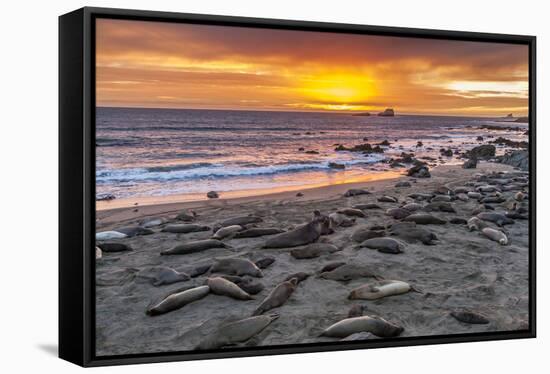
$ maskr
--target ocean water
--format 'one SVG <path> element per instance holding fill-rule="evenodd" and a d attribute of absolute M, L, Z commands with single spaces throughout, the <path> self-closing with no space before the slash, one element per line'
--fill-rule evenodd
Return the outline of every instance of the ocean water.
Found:
<path fill-rule="evenodd" d="M 213 190 L 220 192 L 243 190 L 267 190 L 295 186 L 322 185 L 387 171 L 390 167 L 384 161 L 403 152 L 414 152 L 417 157 L 428 156 L 436 158 L 438 163 L 455 163 L 462 162 L 454 157 L 438 159 L 440 147 L 456 147 L 465 150 L 478 145 L 477 136 L 503 136 L 510 139 L 527 140 L 522 131 L 504 132 L 478 128 L 485 124 L 503 126 L 528 127 L 524 124 L 503 122 L 499 119 L 456 117 L 398 115 L 394 117 L 362 116 L 334 113 L 274 112 L 250 111 L 106 108 L 96 108 L 96 194 L 111 193 L 118 199 L 173 195 L 198 195 Z M 391 144 L 383 154 L 364 155 L 358 152 L 335 152 L 336 143 L 351 146 L 368 142 L 374 144 L 387 139 Z M 345 170 L 336 170 L 329 167 L 330 162 L 345 164 Z M 424 144 L 420 147 L 416 146 L 418 141 Z"/>

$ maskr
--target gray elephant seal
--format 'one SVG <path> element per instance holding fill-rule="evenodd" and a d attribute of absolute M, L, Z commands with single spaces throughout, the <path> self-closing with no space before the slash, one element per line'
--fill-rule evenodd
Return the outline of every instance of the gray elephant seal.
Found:
<path fill-rule="evenodd" d="M 139 225 L 144 228 L 149 228 L 159 226 L 167 222 L 168 221 L 164 218 L 148 218 L 139 222 Z"/>
<path fill-rule="evenodd" d="M 271 257 L 264 257 L 254 262 L 258 268 L 263 269 L 267 268 L 268 267 L 275 262 L 275 258 Z"/>
<path fill-rule="evenodd" d="M 350 309 L 348 312 L 348 318 L 353 318 L 362 316 L 364 311 L 364 307 L 362 305 L 358 304 L 354 304 Z"/>
<path fill-rule="evenodd" d="M 362 210 L 353 208 L 342 208 L 338 210 L 337 213 L 343 214 L 350 217 L 359 217 L 363 218 L 367 216 L 366 215 Z"/>
<path fill-rule="evenodd" d="M 106 231 L 102 232 L 99 232 L 95 234 L 95 239 L 96 241 L 109 240 L 116 239 L 120 239 L 128 237 L 129 236 L 125 234 L 117 231 Z"/>
<path fill-rule="evenodd" d="M 227 219 L 216 225 L 214 228 L 217 231 L 219 228 L 224 227 L 235 225 L 239 225 L 244 227 L 246 225 L 250 224 L 259 223 L 263 221 L 261 217 L 255 216 L 242 216 L 240 217 L 236 217 Z"/>
<path fill-rule="evenodd" d="M 399 238 L 411 243 L 420 242 L 426 245 L 434 245 L 438 239 L 436 235 L 428 230 L 424 228 L 416 226 L 416 223 L 412 222 L 401 222 L 392 225 L 390 229 L 390 234 L 399 237 Z"/>
<path fill-rule="evenodd" d="M 447 223 L 447 221 L 439 218 L 427 213 L 414 213 L 403 219 L 403 221 L 410 222 L 414 222 L 417 224 L 443 224 Z"/>
<path fill-rule="evenodd" d="M 422 209 L 423 207 L 423 205 L 418 203 L 410 203 L 403 205 L 402 208 L 407 210 L 411 212 L 414 212 Z"/>
<path fill-rule="evenodd" d="M 521 201 L 525 200 L 526 196 L 523 192 L 520 191 L 518 192 L 514 195 L 514 199 L 521 202 Z"/>
<path fill-rule="evenodd" d="M 422 201 L 431 199 L 434 195 L 433 194 L 425 193 L 412 193 L 407 196 L 417 201 Z"/>
<path fill-rule="evenodd" d="M 307 279 L 310 275 L 310 274 L 303 272 L 299 272 L 297 273 L 291 274 L 284 279 L 284 281 L 289 281 L 293 279 L 296 279 L 298 284 Z"/>
<path fill-rule="evenodd" d="M 192 211 L 182 211 L 176 216 L 176 220 L 178 220 L 186 222 L 191 222 L 195 220 L 197 216 L 196 212 Z"/>
<path fill-rule="evenodd" d="M 370 228 L 364 227 L 362 227 L 358 229 L 351 235 L 350 239 L 354 241 L 360 243 L 368 239 L 374 238 L 377 237 L 383 237 L 386 235 L 385 230 L 373 230 Z"/>
<path fill-rule="evenodd" d="M 486 227 L 481 230 L 482 234 L 484 235 L 490 239 L 497 242 L 502 245 L 504 245 L 508 244 L 508 237 L 502 232 L 489 227 Z"/>
<path fill-rule="evenodd" d="M 154 234 L 154 231 L 148 228 L 146 228 L 138 226 L 129 226 L 127 227 L 117 228 L 116 231 L 125 234 L 129 237 L 132 237 L 144 235 L 149 235 Z"/>
<path fill-rule="evenodd" d="M 473 324 L 488 324 L 489 320 L 483 315 L 470 311 L 454 311 L 449 314 L 457 320 L 464 323 Z"/>
<path fill-rule="evenodd" d="M 436 195 L 429 201 L 432 202 L 449 202 L 452 200 L 450 195 Z"/>
<path fill-rule="evenodd" d="M 96 244 L 103 252 L 108 253 L 131 251 L 133 250 L 132 247 L 126 244 L 117 242 L 105 242 L 101 243 Z"/>
<path fill-rule="evenodd" d="M 424 207 L 424 210 L 428 212 L 433 211 L 447 212 L 452 213 L 456 213 L 456 211 L 454 207 L 450 202 L 438 201 L 436 202 L 432 201 Z"/>
<path fill-rule="evenodd" d="M 412 212 L 406 209 L 402 208 L 391 208 L 387 210 L 386 211 L 386 215 L 390 216 L 395 219 L 399 220 L 404 218 L 412 214 Z"/>
<path fill-rule="evenodd" d="M 204 240 L 200 240 L 187 242 L 183 244 L 178 245 L 170 249 L 161 252 L 160 255 L 178 255 L 195 253 L 214 248 L 229 248 L 229 246 L 218 240 L 212 239 L 206 239 Z"/>
<path fill-rule="evenodd" d="M 265 329 L 270 324 L 280 316 L 276 314 L 266 315 L 254 316 L 226 324 L 220 327 L 213 335 L 208 337 L 198 345 L 197 349 L 204 350 L 218 349 L 228 345 L 245 342 Z"/>
<path fill-rule="evenodd" d="M 367 203 L 363 204 L 357 204 L 352 206 L 352 208 L 356 209 L 365 210 L 378 209 L 382 209 L 378 204 L 372 203 Z"/>
<path fill-rule="evenodd" d="M 201 286 L 199 287 L 193 288 L 180 292 L 172 294 L 168 296 L 155 305 L 148 309 L 146 313 L 151 316 L 162 314 L 175 310 L 179 309 L 188 304 L 203 298 L 210 292 L 209 286 Z"/>
<path fill-rule="evenodd" d="M 291 280 L 283 282 L 274 288 L 270 293 L 262 302 L 257 309 L 253 312 L 253 316 L 259 315 L 274 308 L 276 308 L 284 304 L 295 290 L 298 282 L 296 278 L 292 278 Z"/>
<path fill-rule="evenodd" d="M 398 203 L 398 199 L 396 197 L 384 195 L 385 196 L 382 196 L 377 199 L 380 202 Z"/>
<path fill-rule="evenodd" d="M 196 232 L 209 231 L 210 227 L 202 225 L 194 224 L 169 224 L 164 227 L 161 231 L 163 232 L 174 233 L 187 233 Z"/>
<path fill-rule="evenodd" d="M 482 212 L 478 214 L 477 213 L 476 217 L 482 220 L 492 222 L 498 225 L 499 226 L 501 226 L 509 224 L 514 224 L 515 222 L 514 220 L 507 217 L 503 214 L 491 212 Z"/>
<path fill-rule="evenodd" d="M 156 272 L 151 279 L 151 283 L 156 287 L 159 287 L 163 285 L 168 285 L 173 284 L 179 282 L 190 280 L 190 276 L 185 273 L 179 272 L 171 268 L 167 267 L 161 267 L 157 269 L 156 268 Z"/>
<path fill-rule="evenodd" d="M 201 265 L 197 266 L 190 271 L 189 274 L 191 278 L 194 278 L 204 274 L 211 268 L 212 264 L 203 264 L 205 265 Z"/>
<path fill-rule="evenodd" d="M 213 239 L 221 240 L 225 238 L 229 238 L 233 237 L 236 233 L 244 229 L 241 225 L 229 225 L 231 226 L 227 226 L 223 227 L 216 231 L 212 238 Z"/>
<path fill-rule="evenodd" d="M 95 259 L 97 260 L 102 258 L 102 250 L 98 247 L 96 245 L 95 250 Z"/>
<path fill-rule="evenodd" d="M 257 282 L 251 278 L 245 277 L 236 276 L 228 275 L 221 275 L 220 277 L 225 279 L 236 284 L 237 286 L 250 295 L 255 295 L 262 291 L 265 287 L 261 283 Z"/>
<path fill-rule="evenodd" d="M 469 191 L 471 192 L 467 192 L 467 194 L 468 198 L 473 199 L 480 199 L 482 197 L 481 193 L 477 192 Z"/>
<path fill-rule="evenodd" d="M 344 197 L 350 197 L 362 195 L 368 194 L 372 194 L 368 191 L 363 189 L 349 189 L 344 195 Z"/>
<path fill-rule="evenodd" d="M 356 218 L 349 218 L 344 214 L 342 214 L 337 212 L 335 213 L 331 213 L 329 216 L 330 222 L 330 226 L 331 228 L 340 227 L 349 227 L 354 225 L 356 220 L 354 219 Z"/>
<path fill-rule="evenodd" d="M 352 264 L 347 264 L 336 268 L 335 270 L 321 273 L 318 277 L 325 279 L 330 280 L 347 282 L 355 279 L 367 277 L 371 277 L 377 279 L 381 278 L 372 271 L 370 269 L 363 266 Z"/>
<path fill-rule="evenodd" d="M 390 280 L 384 280 L 378 282 L 375 284 L 369 284 L 361 286 L 352 290 L 347 298 L 351 299 L 355 299 L 374 300 L 389 296 L 398 295 L 406 293 L 412 290 L 411 286 L 407 283 L 402 281 Z"/>
<path fill-rule="evenodd" d="M 344 338 L 352 334 L 362 332 L 369 332 L 379 337 L 394 337 L 400 335 L 404 330 L 403 328 L 395 325 L 381 318 L 366 316 L 362 316 L 360 317 L 348 318 L 336 323 L 332 325 L 323 332 L 321 336 L 325 336 L 339 338 Z"/>
<path fill-rule="evenodd" d="M 251 300 L 254 298 L 243 290 L 236 284 L 228 280 L 221 277 L 215 277 L 213 278 L 208 278 L 207 284 L 211 292 L 217 295 L 227 296 L 239 300 Z"/>
<path fill-rule="evenodd" d="M 467 222 L 467 226 L 470 232 L 471 231 L 480 231 L 484 228 L 489 226 L 488 224 L 476 217 L 471 217 Z"/>
<path fill-rule="evenodd" d="M 330 226 L 330 220 L 327 216 L 321 215 L 319 211 L 315 211 L 313 219 L 311 222 L 294 230 L 280 234 L 267 240 L 263 247 L 266 248 L 279 248 L 294 247 L 308 244 L 317 240 L 321 235 L 329 232 Z"/>
<path fill-rule="evenodd" d="M 333 262 L 326 264 L 319 272 L 319 273 L 330 272 L 341 266 L 345 265 L 347 263 L 343 262 Z"/>
<path fill-rule="evenodd" d="M 360 244 L 358 248 L 367 247 L 365 248 L 375 249 L 382 253 L 397 254 L 402 253 L 403 244 L 396 240 L 391 238 L 385 237 L 379 238 L 372 238 L 365 241 Z"/>
<path fill-rule="evenodd" d="M 341 250 L 341 249 L 331 244 L 327 243 L 312 243 L 303 248 L 300 248 L 291 250 L 291 256 L 297 259 L 309 259 L 319 257 L 322 255 L 336 252 Z"/>
<path fill-rule="evenodd" d="M 221 273 L 231 275 L 239 275 L 237 276 L 249 275 L 255 277 L 263 277 L 262 271 L 251 261 L 246 259 L 234 258 L 223 258 L 225 259 L 220 259 L 215 262 L 210 269 L 211 273 Z"/>
<path fill-rule="evenodd" d="M 249 228 L 251 229 L 246 229 L 235 234 L 234 238 L 250 238 L 264 236 L 277 234 L 285 232 L 284 231 L 284 230 L 277 228 Z"/>

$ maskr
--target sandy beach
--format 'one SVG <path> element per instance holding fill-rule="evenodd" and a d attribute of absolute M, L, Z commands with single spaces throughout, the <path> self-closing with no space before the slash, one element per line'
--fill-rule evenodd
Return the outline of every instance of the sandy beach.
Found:
<path fill-rule="evenodd" d="M 110 355 L 194 350 L 207 338 L 216 335 L 220 328 L 229 322 L 249 317 L 276 286 L 293 274 L 301 272 L 308 274 L 283 304 L 264 314 L 277 313 L 279 317 L 258 333 L 235 346 L 259 346 L 336 341 L 341 338 L 320 336 L 330 325 L 347 318 L 351 307 L 362 306 L 362 315 L 381 318 L 404 329 L 399 336 L 404 337 L 527 329 L 528 325 L 528 219 L 515 219 L 501 228 L 495 222 L 482 221 L 489 227 L 503 232 L 509 240 L 504 246 L 455 219 L 467 220 L 479 213 L 503 213 L 512 211 L 517 191 L 527 191 L 527 186 L 518 182 L 528 178 L 528 174 L 503 164 L 480 162 L 475 170 L 453 165 L 442 165 L 430 170 L 432 178 L 415 178 L 394 174 L 385 179 L 244 197 L 224 198 L 203 201 L 136 206 L 97 210 L 96 232 L 103 232 L 123 227 L 136 227 L 145 220 L 161 218 L 160 224 L 149 227 L 154 233 L 98 242 L 123 243 L 132 250 L 112 253 L 104 250 L 96 263 L 96 351 L 98 355 Z M 315 210 L 327 216 L 341 209 L 368 203 L 377 204 L 381 209 L 362 209 L 363 217 L 348 215 L 349 225 L 331 225 L 332 233 L 320 236 L 316 242 L 333 244 L 339 250 L 308 259 L 294 258 L 292 251 L 306 246 L 267 249 L 262 246 L 275 235 L 246 238 L 226 237 L 222 241 L 228 248 L 214 248 L 182 255 L 161 256 L 160 252 L 180 244 L 213 237 L 213 229 L 183 234 L 160 231 L 169 224 L 184 223 L 175 218 L 181 212 L 196 212 L 192 223 L 214 228 L 228 218 L 251 216 L 260 217 L 261 221 L 247 226 L 273 228 L 290 231 L 310 222 Z M 242 277 L 263 288 L 249 300 L 240 300 L 211 293 L 178 309 L 156 316 L 147 315 L 146 311 L 168 295 L 185 289 L 202 286 L 216 274 L 208 271 L 197 276 L 197 269 L 223 258 L 243 258 L 255 262 L 268 258 L 275 260 L 262 270 L 263 278 Z M 377 282 L 373 277 L 361 276 L 345 281 L 321 277 L 320 270 L 328 264 L 337 262 L 368 268 L 381 279 L 406 281 L 416 290 L 375 300 L 351 300 L 347 297 L 354 288 Z M 388 209 L 400 207 L 410 203 L 420 204 L 420 211 L 444 220 L 445 224 L 415 224 L 438 237 L 431 245 L 392 234 L 391 226 L 407 218 L 396 219 L 386 213 Z M 351 236 L 360 231 L 367 232 L 372 227 L 386 237 L 397 239 L 403 253 L 391 254 L 363 247 Z M 429 194 L 432 201 L 437 196 L 448 196 L 454 212 L 426 211 L 429 202 L 409 195 Z M 189 279 L 167 285 L 154 286 L 155 278 L 164 267 L 189 275 Z M 467 310 L 486 317 L 488 324 L 461 323 L 449 313 Z M 464 198 L 458 188 L 467 191 L 482 190 L 480 198 Z M 347 197 L 343 195 L 350 189 L 366 189 L 370 194 Z M 363 333 L 347 339 L 378 339 L 375 334 Z M 382 202 L 377 199 L 385 195 L 395 197 L 398 202 Z M 410 187 L 395 187 L 397 182 L 410 182 Z M 494 197 L 494 202 L 480 203 L 479 199 Z"/>

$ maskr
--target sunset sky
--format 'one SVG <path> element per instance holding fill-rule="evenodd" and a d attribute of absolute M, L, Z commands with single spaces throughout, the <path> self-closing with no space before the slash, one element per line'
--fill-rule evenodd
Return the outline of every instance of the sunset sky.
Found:
<path fill-rule="evenodd" d="M 528 108 L 528 46 L 520 45 L 451 41 L 311 32 L 99 19 L 96 26 L 97 106 L 222 109 L 325 111 L 379 111 L 391 106 L 397 113 L 496 116 L 508 114 L 526 115 Z"/>

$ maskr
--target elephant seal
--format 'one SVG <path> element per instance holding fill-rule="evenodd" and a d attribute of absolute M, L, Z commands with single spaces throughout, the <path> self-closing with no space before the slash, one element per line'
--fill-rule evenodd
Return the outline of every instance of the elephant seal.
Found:
<path fill-rule="evenodd" d="M 476 217 L 482 220 L 492 222 L 500 226 L 516 223 L 515 222 L 514 220 L 507 217 L 503 214 L 491 212 L 482 212 L 478 214 L 477 213 Z"/>
<path fill-rule="evenodd" d="M 98 247 L 96 245 L 95 250 L 95 259 L 97 260 L 102 258 L 102 250 Z"/>
<path fill-rule="evenodd" d="M 134 250 L 128 245 L 123 243 L 115 242 L 105 242 L 101 243 L 96 244 L 103 252 L 108 253 L 130 251 Z"/>
<path fill-rule="evenodd" d="M 314 214 L 313 220 L 307 224 L 296 229 L 278 235 L 267 240 L 263 247 L 264 248 L 279 248 L 294 247 L 308 244 L 317 240 L 321 235 L 329 232 L 330 226 L 330 221 L 327 216 L 321 215 L 319 211 L 315 211 Z"/>
<path fill-rule="evenodd" d="M 219 273 L 231 275 L 236 275 L 240 276 L 245 275 L 249 275 L 253 277 L 263 277 L 262 271 L 251 261 L 247 259 L 233 258 L 223 258 L 225 259 L 220 259 L 215 262 L 210 269 L 211 273 Z"/>
<path fill-rule="evenodd" d="M 225 279 L 236 284 L 237 286 L 250 295 L 255 295 L 262 291 L 265 287 L 260 283 L 255 281 L 251 278 L 238 276 L 228 275 L 221 275 L 220 277 Z"/>
<path fill-rule="evenodd" d="M 344 214 L 337 212 L 336 213 L 332 213 L 329 215 L 330 225 L 331 228 L 340 227 L 349 227 L 354 225 L 356 221 L 355 218 L 349 218 Z"/>
<path fill-rule="evenodd" d="M 414 222 L 417 224 L 443 224 L 447 223 L 447 221 L 439 218 L 427 213 L 414 213 L 410 215 L 403 219 L 403 221 L 410 222 Z"/>
<path fill-rule="evenodd" d="M 431 200 L 433 201 L 431 202 L 424 207 L 424 210 L 429 212 L 432 211 L 438 211 L 443 212 L 456 213 L 456 211 L 454 207 L 450 202 L 440 201 L 435 201 Z"/>
<path fill-rule="evenodd" d="M 170 249 L 162 251 L 160 254 L 163 255 L 178 255 L 195 253 L 214 248 L 230 248 L 229 246 L 218 240 L 212 239 L 206 239 L 200 240 L 187 242 L 176 246 Z"/>
<path fill-rule="evenodd" d="M 176 216 L 176 220 L 178 220 L 186 222 L 191 222 L 195 220 L 197 216 L 196 212 L 192 211 L 182 211 Z"/>
<path fill-rule="evenodd" d="M 156 287 L 163 285 L 169 285 L 175 283 L 189 280 L 190 276 L 185 273 L 177 271 L 171 268 L 167 267 L 162 267 L 156 275 L 154 280 L 152 284 Z"/>
<path fill-rule="evenodd" d="M 368 191 L 363 189 L 350 189 L 344 193 L 344 197 L 350 197 L 362 195 L 368 194 L 372 194 Z"/>
<path fill-rule="evenodd" d="M 192 270 L 189 274 L 191 278 L 194 278 L 204 274 L 212 267 L 212 264 L 207 264 L 203 265 L 200 265 L 192 269 Z"/>
<path fill-rule="evenodd" d="M 319 272 L 319 273 L 330 272 L 341 266 L 345 265 L 347 263 L 343 262 L 333 262 L 326 264 Z"/>
<path fill-rule="evenodd" d="M 141 227 L 139 226 L 126 226 L 128 227 L 117 228 L 116 231 L 125 234 L 129 237 L 132 237 L 144 235 L 149 235 L 154 234 L 154 231 L 148 228 Z"/>
<path fill-rule="evenodd" d="M 404 218 L 412 214 L 412 212 L 406 209 L 402 208 L 391 208 L 387 210 L 386 211 L 386 215 L 390 216 L 395 219 L 399 220 Z"/>
<path fill-rule="evenodd" d="M 398 201 L 398 199 L 396 197 L 384 195 L 384 196 L 379 197 L 377 200 L 380 202 L 397 203 Z"/>
<path fill-rule="evenodd" d="M 318 277 L 325 279 L 330 280 L 347 282 L 355 279 L 367 277 L 371 277 L 376 279 L 381 278 L 376 275 L 369 269 L 363 266 L 358 265 L 354 264 L 345 264 L 331 271 L 321 273 Z"/>
<path fill-rule="evenodd" d="M 352 206 L 352 208 L 356 209 L 365 210 L 378 209 L 382 209 L 378 204 L 372 203 L 367 203 L 363 204 L 357 204 Z"/>
<path fill-rule="evenodd" d="M 468 194 L 466 193 L 470 192 L 470 188 L 469 188 L 465 186 L 458 186 L 460 187 L 456 187 L 453 189 L 453 193 L 456 195 L 461 194 Z"/>
<path fill-rule="evenodd" d="M 514 195 L 514 199 L 521 202 L 521 201 L 525 200 L 526 196 L 523 192 L 520 191 L 518 192 Z"/>
<path fill-rule="evenodd" d="M 250 238 L 264 236 L 277 234 L 285 232 L 284 231 L 284 230 L 277 228 L 250 228 L 242 231 L 238 232 L 234 235 L 234 238 Z"/>
<path fill-rule="evenodd" d="M 463 193 L 460 193 L 456 195 L 456 198 L 461 201 L 463 202 L 467 202 L 469 200 L 469 196 L 468 198 L 467 194 Z"/>
<path fill-rule="evenodd" d="M 379 238 L 372 238 L 365 241 L 358 245 L 360 249 L 364 247 L 377 250 L 382 253 L 397 254 L 402 253 L 403 244 L 394 239 L 386 237 Z"/>
<path fill-rule="evenodd" d="M 310 274 L 303 272 L 299 272 L 297 273 L 291 274 L 284 279 L 284 281 L 289 281 L 294 278 L 295 279 L 297 280 L 297 284 L 298 284 L 307 279 L 310 275 Z"/>
<path fill-rule="evenodd" d="M 411 290 L 411 286 L 407 283 L 402 281 L 392 280 L 384 280 L 379 282 L 376 284 L 369 284 L 361 286 L 352 290 L 349 295 L 347 299 L 357 299 L 374 300 L 389 296 L 397 295 L 406 293 Z"/>
<path fill-rule="evenodd" d="M 126 238 L 129 236 L 125 234 L 117 231 L 105 231 L 103 232 L 99 232 L 95 234 L 95 240 L 98 241 L 106 240 L 119 239 Z"/>
<path fill-rule="evenodd" d="M 205 285 L 189 289 L 184 291 L 171 294 L 147 310 L 146 314 L 153 316 L 163 314 L 174 310 L 179 309 L 188 304 L 203 298 L 210 292 L 210 287 Z"/>
<path fill-rule="evenodd" d="M 225 238 L 229 238 L 233 237 L 236 233 L 244 229 L 241 225 L 231 225 L 229 226 L 225 226 L 217 230 L 213 236 L 212 235 L 212 239 L 221 240 Z"/>
<path fill-rule="evenodd" d="M 366 217 L 366 215 L 362 210 L 353 208 L 342 208 L 338 210 L 337 213 L 343 214 L 349 217 L 358 217 L 362 218 Z"/>
<path fill-rule="evenodd" d="M 354 304 L 350 309 L 348 312 L 348 318 L 353 318 L 362 316 L 365 308 L 362 305 L 358 304 Z"/>
<path fill-rule="evenodd" d="M 162 232 L 175 233 L 187 233 L 196 232 L 209 231 L 210 227 L 202 225 L 194 224 L 170 224 L 161 229 Z"/>
<path fill-rule="evenodd" d="M 433 196 L 433 194 L 425 193 L 412 193 L 407 196 L 417 201 L 422 201 L 431 199 Z"/>
<path fill-rule="evenodd" d="M 404 205 L 401 208 L 405 209 L 411 212 L 414 212 L 422 209 L 423 207 L 424 206 L 418 203 L 409 203 Z"/>
<path fill-rule="evenodd" d="M 216 277 L 212 278 L 208 278 L 207 284 L 211 292 L 217 295 L 221 295 L 230 297 L 239 300 L 251 300 L 254 298 L 243 290 L 236 284 L 228 280 L 221 277 Z"/>
<path fill-rule="evenodd" d="M 168 221 L 164 218 L 148 218 L 139 222 L 140 227 L 147 228 L 149 228 L 159 226 L 167 222 Z"/>
<path fill-rule="evenodd" d="M 473 199 L 480 199 L 482 197 L 481 193 L 477 192 L 469 191 L 471 192 L 467 192 L 467 194 L 468 198 Z"/>
<path fill-rule="evenodd" d="M 379 337 L 394 337 L 399 335 L 404 331 L 403 327 L 397 326 L 379 317 L 361 316 L 362 317 L 347 318 L 332 325 L 323 332 L 322 336 L 341 338 L 344 338 L 352 334 L 360 332 L 369 332 Z"/>
<path fill-rule="evenodd" d="M 275 262 L 275 258 L 271 257 L 265 257 L 253 262 L 259 267 L 257 268 L 264 269 L 270 266 L 271 264 Z"/>
<path fill-rule="evenodd" d="M 280 316 L 277 314 L 272 314 L 268 315 L 263 315 L 255 316 L 222 325 L 212 336 L 209 336 L 198 345 L 196 349 L 205 350 L 217 349 L 229 345 L 245 342 L 262 331 L 270 324 Z"/>
<path fill-rule="evenodd" d="M 488 324 L 489 320 L 483 315 L 470 311 L 454 311 L 449 314 L 457 320 L 464 323 L 473 324 Z"/>
<path fill-rule="evenodd" d="M 502 232 L 489 227 L 486 227 L 481 230 L 482 234 L 489 238 L 490 239 L 497 242 L 502 245 L 504 245 L 508 244 L 508 239 L 506 235 Z"/>
<path fill-rule="evenodd" d="M 476 231 L 474 230 L 480 231 L 484 228 L 488 227 L 489 225 L 483 221 L 476 217 L 471 217 L 467 222 L 467 226 L 470 232 L 471 231 Z"/>
<path fill-rule="evenodd" d="M 251 215 L 249 216 L 245 216 L 230 218 L 223 221 L 215 226 L 214 228 L 216 231 L 221 228 L 224 227 L 236 225 L 244 226 L 250 224 L 259 223 L 264 221 L 261 217 Z"/>
<path fill-rule="evenodd" d="M 312 243 L 303 248 L 299 248 L 291 250 L 291 256 L 297 259 L 310 259 L 318 257 L 324 254 L 328 254 L 342 250 L 332 244 L 326 243 Z"/>
<path fill-rule="evenodd" d="M 275 287 L 265 299 L 261 303 L 257 309 L 253 312 L 253 316 L 259 315 L 274 308 L 276 308 L 284 304 L 295 290 L 298 283 L 298 281 L 295 277 L 290 280 L 282 283 Z"/>
<path fill-rule="evenodd" d="M 416 226 L 416 223 L 412 222 L 401 222 L 392 225 L 390 229 L 390 234 L 399 237 L 399 238 L 411 243 L 420 242 L 426 245 L 435 245 L 434 241 L 439 240 L 435 234 L 424 228 Z"/>
<path fill-rule="evenodd" d="M 463 218 L 458 217 L 454 217 L 449 220 L 449 223 L 454 224 L 466 225 L 467 224 L 467 220 Z"/>
<path fill-rule="evenodd" d="M 354 241 L 360 243 L 368 239 L 379 237 L 382 237 L 386 235 L 385 230 L 373 230 L 369 228 L 365 227 L 363 227 L 358 229 L 352 234 L 350 238 Z"/>
<path fill-rule="evenodd" d="M 447 195 L 436 195 L 429 201 L 432 202 L 449 202 L 452 200 L 451 196 Z"/>

